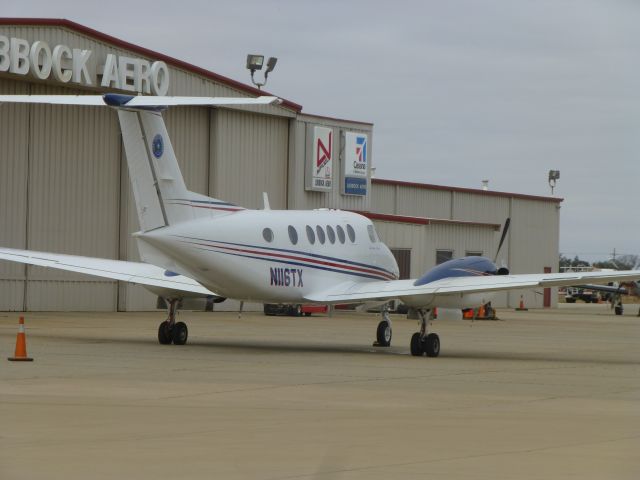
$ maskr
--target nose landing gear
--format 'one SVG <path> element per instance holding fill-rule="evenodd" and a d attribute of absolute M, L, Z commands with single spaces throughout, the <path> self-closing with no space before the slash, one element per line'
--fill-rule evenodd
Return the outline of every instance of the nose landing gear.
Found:
<path fill-rule="evenodd" d="M 382 320 L 378 325 L 376 333 L 376 341 L 372 346 L 388 347 L 391 345 L 392 331 L 391 319 L 389 318 L 388 308 L 385 304 L 381 312 Z"/>

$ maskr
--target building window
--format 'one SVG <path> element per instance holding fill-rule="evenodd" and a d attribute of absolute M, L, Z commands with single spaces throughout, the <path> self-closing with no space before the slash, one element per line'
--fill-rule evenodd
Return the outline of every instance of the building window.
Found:
<path fill-rule="evenodd" d="M 262 232 L 263 237 L 265 241 L 269 242 L 269 243 L 273 241 L 274 236 L 273 231 L 269 228 L 264 228 Z"/>
<path fill-rule="evenodd" d="M 308 225 L 306 227 L 306 231 L 309 243 L 313 245 L 315 242 L 315 234 L 313 228 Z"/>
<path fill-rule="evenodd" d="M 340 242 L 340 243 L 344 244 L 345 242 L 345 234 L 343 229 L 339 224 L 336 228 L 338 238 Z"/>
<path fill-rule="evenodd" d="M 324 231 L 320 225 L 316 226 L 316 231 L 318 239 L 318 241 L 322 244 L 326 243 L 325 242 L 325 235 Z"/>
<path fill-rule="evenodd" d="M 348 224 L 347 225 L 347 233 L 351 242 L 354 243 L 355 243 L 356 237 L 355 232 L 352 226 Z"/>
<path fill-rule="evenodd" d="M 334 231 L 332 227 L 328 225 L 327 225 L 326 229 L 328 238 L 331 244 L 334 244 L 336 239 Z"/>
<path fill-rule="evenodd" d="M 436 250 L 436 265 L 438 265 L 452 259 L 453 257 L 453 250 Z"/>
<path fill-rule="evenodd" d="M 288 232 L 290 240 L 293 245 L 296 245 L 298 241 L 298 235 L 296 230 L 292 225 L 288 225 Z"/>
<path fill-rule="evenodd" d="M 466 256 L 482 256 L 483 254 L 483 252 L 481 251 L 466 251 Z"/>

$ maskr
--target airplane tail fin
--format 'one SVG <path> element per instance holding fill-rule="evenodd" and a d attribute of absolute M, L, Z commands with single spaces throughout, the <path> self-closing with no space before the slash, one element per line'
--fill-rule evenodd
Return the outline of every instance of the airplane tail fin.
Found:
<path fill-rule="evenodd" d="M 215 216 L 243 209 L 242 208 L 220 200 L 188 191 L 181 173 L 161 112 L 156 110 L 129 109 L 117 109 L 120 122 L 132 186 L 141 230 L 144 232 L 198 218 Z"/>
<path fill-rule="evenodd" d="M 0 103 L 23 103 L 114 107 L 118 113 L 140 226 L 143 232 L 203 217 L 212 217 L 243 209 L 227 202 L 188 191 L 185 185 L 161 112 L 168 107 L 181 105 L 190 106 L 278 105 L 282 102 L 279 98 L 266 96 L 254 98 L 137 96 L 117 94 L 100 95 L 0 95 Z"/>

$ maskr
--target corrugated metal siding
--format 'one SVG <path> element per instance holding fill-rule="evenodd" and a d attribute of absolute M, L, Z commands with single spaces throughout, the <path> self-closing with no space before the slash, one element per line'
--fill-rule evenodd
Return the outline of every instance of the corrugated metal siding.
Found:
<path fill-rule="evenodd" d="M 119 148 L 117 124 L 113 110 L 87 107 L 68 107 L 32 105 L 31 110 L 31 134 L 29 144 L 29 203 L 27 248 L 32 249 L 108 258 L 116 258 L 118 249 L 118 236 Z M 96 281 L 82 275 L 39 267 L 28 267 L 28 283 L 26 305 L 29 310 L 54 309 L 66 310 L 73 309 L 112 310 L 115 306 L 116 282 L 104 280 Z M 58 93 L 53 88 L 44 86 L 32 86 L 32 94 Z M 84 282 L 88 284 L 82 288 L 77 287 Z"/>
<path fill-rule="evenodd" d="M 511 257 L 511 272 L 516 273 L 544 273 L 544 267 L 551 267 L 553 272 L 558 272 L 559 230 L 559 209 L 557 204 L 549 202 L 538 202 L 520 199 L 513 199 L 512 208 Z M 520 294 L 524 294 L 525 306 L 543 307 L 543 296 L 530 290 L 522 292 L 512 292 L 510 301 L 512 306 L 517 306 Z M 553 288 L 551 298 L 553 307 L 557 305 L 557 289 Z M 542 289 L 538 289 L 538 293 L 542 293 Z"/>
<path fill-rule="evenodd" d="M 212 126 L 212 163 L 210 183 L 210 190 L 213 196 L 250 208 L 263 208 L 262 192 L 268 192 L 271 208 L 284 209 L 287 205 L 286 181 L 288 164 L 289 126 L 288 120 L 270 116 L 249 114 L 225 109 L 216 109 Z"/>
<path fill-rule="evenodd" d="M 451 219 L 451 193 L 447 191 L 435 190 L 430 190 L 419 188 L 414 188 L 402 186 L 397 187 L 397 214 L 405 215 L 447 219 Z"/>
<path fill-rule="evenodd" d="M 395 185 L 379 184 L 371 184 L 371 211 L 378 213 L 391 214 L 398 214 L 396 202 L 397 192 L 397 188 Z"/>
<path fill-rule="evenodd" d="M 510 202 L 509 198 L 490 196 L 479 193 L 453 192 L 453 218 L 461 220 L 503 224 L 509 215 Z"/>
<path fill-rule="evenodd" d="M 28 153 L 29 107 L 25 105 L 13 105 L 5 104 L 0 107 L 0 246 L 24 249 L 26 245 L 27 179 Z M 26 265 L 10 262 L 0 261 L 0 310 L 22 310 Z M 12 94 L 27 94 L 27 84 L 0 79 L 0 91 Z"/>

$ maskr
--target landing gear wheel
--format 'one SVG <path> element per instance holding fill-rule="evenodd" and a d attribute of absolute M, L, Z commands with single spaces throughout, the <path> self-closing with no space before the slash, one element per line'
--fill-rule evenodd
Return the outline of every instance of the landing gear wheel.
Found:
<path fill-rule="evenodd" d="M 172 331 L 173 335 L 173 343 L 176 345 L 183 345 L 187 342 L 188 332 L 187 325 L 183 322 L 177 322 L 174 326 Z"/>
<path fill-rule="evenodd" d="M 426 336 L 425 342 L 425 347 L 426 353 L 428 357 L 438 357 L 440 350 L 440 342 L 439 337 L 436 333 L 431 333 Z"/>
<path fill-rule="evenodd" d="M 412 356 L 423 356 L 425 352 L 424 348 L 424 344 L 422 340 L 421 335 L 418 331 L 412 335 L 410 343 L 410 350 Z"/>
<path fill-rule="evenodd" d="M 391 345 L 392 331 L 391 326 L 389 322 L 382 320 L 378 325 L 376 334 L 378 346 L 383 346 L 387 347 Z"/>
<path fill-rule="evenodd" d="M 158 332 L 158 339 L 160 344 L 167 345 L 172 343 L 172 333 L 171 328 L 168 321 L 164 321 L 159 325 Z"/>
<path fill-rule="evenodd" d="M 615 315 L 622 315 L 623 313 L 623 307 L 620 305 L 616 305 L 614 309 L 615 313 Z"/>

